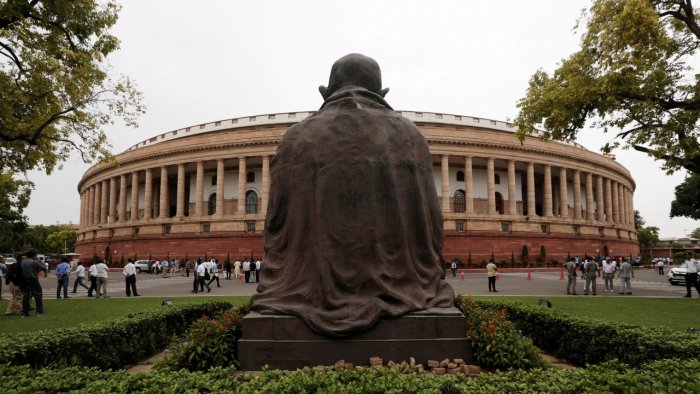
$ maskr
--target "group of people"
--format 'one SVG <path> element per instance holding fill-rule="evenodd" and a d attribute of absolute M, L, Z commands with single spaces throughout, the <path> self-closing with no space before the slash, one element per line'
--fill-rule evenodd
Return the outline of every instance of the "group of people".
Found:
<path fill-rule="evenodd" d="M 35 299 L 36 316 L 40 316 L 44 315 L 43 298 L 42 288 L 39 279 L 39 272 L 47 273 L 46 265 L 36 260 L 37 254 L 33 251 L 29 251 L 14 263 L 8 265 L 4 264 L 4 259 L 0 256 L 0 270 L 4 272 L 4 276 L 5 282 L 9 287 L 11 298 L 10 302 L 6 310 L 5 315 L 15 315 L 20 314 L 25 317 L 29 316 L 31 298 Z"/>
<path fill-rule="evenodd" d="M 215 259 L 203 262 L 201 258 L 191 264 L 188 260 L 184 263 L 185 267 L 185 271 L 188 277 L 190 270 L 194 271 L 193 293 L 203 292 L 206 286 L 207 292 L 211 292 L 211 283 L 216 282 L 216 287 L 221 287 L 219 280 L 219 262 Z M 260 279 L 260 272 L 262 263 L 259 259 L 253 262 L 245 259 L 241 264 L 240 260 L 236 260 L 232 263 L 227 259 L 223 266 L 226 280 L 231 280 L 233 276 L 237 279 L 244 275 L 245 283 L 257 283 Z"/>
<path fill-rule="evenodd" d="M 581 271 L 581 277 L 585 279 L 584 291 L 584 295 L 597 295 L 597 278 L 603 277 L 605 287 L 604 292 L 614 292 L 614 280 L 616 272 L 620 282 L 620 286 L 618 294 L 632 294 L 631 279 L 635 276 L 630 259 L 601 258 L 599 264 L 595 259 L 586 257 L 582 262 L 577 255 L 574 258 L 562 265 L 568 275 L 566 295 L 576 295 L 576 279 L 578 275 L 578 271 Z"/>

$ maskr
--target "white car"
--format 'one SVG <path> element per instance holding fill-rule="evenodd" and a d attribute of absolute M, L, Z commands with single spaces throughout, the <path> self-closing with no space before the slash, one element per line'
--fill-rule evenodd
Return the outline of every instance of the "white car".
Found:
<path fill-rule="evenodd" d="M 685 262 L 678 266 L 670 269 L 667 275 L 668 280 L 671 285 L 685 285 L 686 281 L 687 266 Z"/>
<path fill-rule="evenodd" d="M 153 263 L 156 261 L 152 260 L 138 260 L 134 262 L 134 263 L 136 270 L 137 273 L 145 272 L 150 274 L 152 269 Z"/>
<path fill-rule="evenodd" d="M 5 257 L 4 260 L 4 264 L 9 265 L 13 264 L 17 262 L 15 258 L 11 257 Z"/>

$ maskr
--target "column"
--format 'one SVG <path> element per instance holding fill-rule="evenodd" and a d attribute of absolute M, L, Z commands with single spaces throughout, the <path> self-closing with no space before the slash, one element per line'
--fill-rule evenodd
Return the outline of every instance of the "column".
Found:
<path fill-rule="evenodd" d="M 176 217 L 182 219 L 185 215 L 185 163 L 179 163 L 178 166 L 177 180 L 176 203 Z"/>
<path fill-rule="evenodd" d="M 534 172 L 534 163 L 528 161 L 527 166 L 527 205 L 528 209 L 527 215 L 531 217 L 535 217 L 537 215 L 536 212 L 535 181 Z"/>
<path fill-rule="evenodd" d="M 144 195 L 145 197 L 144 212 L 143 219 L 152 219 L 152 212 L 153 208 L 152 204 L 153 196 L 153 190 L 152 185 L 153 187 L 152 169 L 146 169 L 145 178 L 145 191 Z"/>
<path fill-rule="evenodd" d="M 622 184 L 618 183 L 619 200 L 620 210 L 620 223 L 624 225 L 628 224 L 627 223 L 627 217 L 626 200 L 625 196 L 624 187 Z"/>
<path fill-rule="evenodd" d="M 574 219 L 578 220 L 582 218 L 581 194 L 580 181 L 580 170 L 574 170 L 574 178 L 573 182 L 574 182 L 573 186 L 574 192 Z"/>
<path fill-rule="evenodd" d="M 85 209 L 85 193 L 81 191 L 80 196 L 80 215 L 79 226 L 81 230 L 84 227 Z"/>
<path fill-rule="evenodd" d="M 552 210 L 552 188 L 551 169 L 551 165 L 545 165 L 544 169 L 543 192 L 544 216 L 550 217 L 553 215 Z"/>
<path fill-rule="evenodd" d="M 102 224 L 107 224 L 108 206 L 108 196 L 109 198 L 108 190 L 109 184 L 107 180 L 102 181 L 101 198 L 100 210 L 99 223 Z"/>
<path fill-rule="evenodd" d="M 472 157 L 468 155 L 465 159 L 465 190 L 466 208 L 466 212 L 470 213 L 474 213 L 473 188 L 473 180 Z"/>
<path fill-rule="evenodd" d="M 517 214 L 516 186 L 515 171 L 515 163 L 513 160 L 509 160 L 508 163 L 508 214 L 513 215 Z"/>
<path fill-rule="evenodd" d="M 611 181 L 608 177 L 605 180 L 605 207 L 606 221 L 611 222 L 613 219 L 613 206 L 612 202 Z"/>
<path fill-rule="evenodd" d="M 612 218 L 614 223 L 620 223 L 620 212 L 619 189 L 619 185 L 616 181 L 611 181 L 612 205 L 613 214 Z"/>
<path fill-rule="evenodd" d="M 169 218 L 169 202 L 168 179 L 168 175 L 167 166 L 162 166 L 161 169 L 160 181 L 159 198 L 160 203 L 159 206 L 159 218 Z"/>
<path fill-rule="evenodd" d="M 205 207 L 203 186 L 204 180 L 203 181 L 204 173 L 204 161 L 198 161 L 196 165 L 196 178 L 195 201 L 195 216 L 203 216 L 205 211 L 203 208 Z"/>
<path fill-rule="evenodd" d="M 108 223 L 115 223 L 116 214 L 117 206 L 117 181 L 116 177 L 112 177 L 110 180 L 109 206 L 108 211 Z"/>
<path fill-rule="evenodd" d="M 593 183 L 593 177 L 591 173 L 587 173 L 586 176 L 586 218 L 589 222 L 595 220 L 594 212 Z"/>
<path fill-rule="evenodd" d="M 118 222 L 122 222 L 126 221 L 126 203 L 127 181 L 127 175 L 123 173 L 120 177 L 119 197 L 118 202 Z"/>
<path fill-rule="evenodd" d="M 225 159 L 217 159 L 217 173 L 216 196 L 216 202 L 215 215 L 220 217 L 224 215 L 224 197 L 225 187 L 224 189 L 225 181 Z M 245 166 L 243 169 L 243 180 L 245 183 Z"/>
<path fill-rule="evenodd" d="M 564 168 L 560 168 L 559 183 L 560 210 L 560 217 L 564 218 L 568 218 L 568 200 L 567 177 L 567 170 Z"/>
<path fill-rule="evenodd" d="M 488 204 L 488 214 L 496 214 L 495 187 L 494 162 L 494 158 L 487 158 L 487 182 Z"/>
<path fill-rule="evenodd" d="M 442 155 L 441 166 L 441 171 L 442 179 L 441 183 L 442 187 L 442 196 L 441 194 L 442 202 L 442 212 L 450 212 L 449 184 L 449 172 L 448 155 Z"/>
<path fill-rule="evenodd" d="M 597 220 L 601 222 L 605 221 L 605 205 L 603 197 L 604 195 L 603 184 L 603 180 L 602 176 L 598 175 L 596 177 L 597 184 L 596 187 L 596 204 Z"/>
<path fill-rule="evenodd" d="M 94 205 L 95 197 L 95 186 L 93 185 L 88 188 L 88 209 L 87 224 L 88 226 L 92 226 L 94 222 L 94 211 L 95 203 Z"/>
<path fill-rule="evenodd" d="M 261 211 L 264 215 L 267 213 L 267 209 L 269 197 L 270 178 L 269 173 L 269 156 L 265 154 L 262 158 L 262 202 Z"/>
<path fill-rule="evenodd" d="M 237 207 L 237 213 L 242 215 L 245 214 L 245 204 L 246 178 L 246 171 L 247 173 L 246 164 L 246 157 L 240 157 L 239 160 L 238 198 Z"/>
<path fill-rule="evenodd" d="M 133 171 L 131 178 L 131 206 L 130 221 L 134 222 L 138 220 L 138 207 L 139 197 L 138 199 L 139 193 L 139 178 L 138 171 Z"/>
<path fill-rule="evenodd" d="M 634 197 L 633 191 L 631 188 L 629 191 L 629 199 L 630 219 L 630 223 L 633 228 L 635 225 L 635 214 L 633 197 Z"/>

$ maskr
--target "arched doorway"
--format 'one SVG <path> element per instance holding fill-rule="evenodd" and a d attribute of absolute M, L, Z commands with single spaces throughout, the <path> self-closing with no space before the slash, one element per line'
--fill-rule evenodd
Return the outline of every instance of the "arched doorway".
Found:
<path fill-rule="evenodd" d="M 251 190 L 246 193 L 246 213 L 251 214 L 257 213 L 258 197 L 257 193 L 256 192 Z"/>
<path fill-rule="evenodd" d="M 503 197 L 501 193 L 496 191 L 495 196 L 495 201 L 496 209 L 497 213 L 502 214 L 504 213 L 504 206 L 503 208 L 504 202 Z"/>
<path fill-rule="evenodd" d="M 466 210 L 466 204 L 465 193 L 462 189 L 455 191 L 454 195 L 453 196 L 453 212 L 465 212 Z"/>
<path fill-rule="evenodd" d="M 212 193 L 214 194 L 211 194 L 208 200 L 208 210 L 207 210 L 209 215 L 214 215 L 216 211 L 216 193 Z"/>

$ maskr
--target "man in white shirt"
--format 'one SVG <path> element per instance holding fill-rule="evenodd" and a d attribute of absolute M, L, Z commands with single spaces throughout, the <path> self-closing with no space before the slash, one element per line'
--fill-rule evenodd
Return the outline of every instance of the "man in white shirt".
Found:
<path fill-rule="evenodd" d="M 91 282 L 90 288 L 88 290 L 88 297 L 93 297 L 93 291 L 96 291 L 97 287 L 97 262 L 93 262 L 93 263 L 88 270 L 89 274 L 89 278 Z"/>
<path fill-rule="evenodd" d="M 658 274 L 660 275 L 664 275 L 664 260 L 662 259 L 657 262 Z"/>
<path fill-rule="evenodd" d="M 686 259 L 684 263 L 686 267 L 686 285 L 687 293 L 684 297 L 690 298 L 692 295 L 692 287 L 695 287 L 700 296 L 700 284 L 698 281 L 698 273 L 700 269 L 699 263 L 694 259 L 693 260 L 691 252 L 686 252 Z"/>
<path fill-rule="evenodd" d="M 96 265 L 96 276 L 97 282 L 96 291 L 97 293 L 96 298 L 101 298 L 99 297 L 108 298 L 107 294 L 108 267 L 103 260 Z"/>
<path fill-rule="evenodd" d="M 259 278 L 261 266 L 261 262 L 259 259 L 255 261 L 255 282 L 258 283 L 259 283 Z"/>
<path fill-rule="evenodd" d="M 243 268 L 245 280 L 246 283 L 249 283 L 250 277 L 250 262 L 246 259 L 243 263 Z"/>
<path fill-rule="evenodd" d="M 608 259 L 603 262 L 603 274 L 605 287 L 604 292 L 613 292 L 613 288 L 614 274 L 617 267 Z"/>
<path fill-rule="evenodd" d="M 77 292 L 77 288 L 79 285 L 89 291 L 89 287 L 84 284 L 85 273 L 85 269 L 81 262 L 78 262 L 76 267 L 74 271 L 73 271 L 76 275 L 76 279 L 75 279 L 72 293 L 74 294 Z"/>
<path fill-rule="evenodd" d="M 197 276 L 200 286 L 200 288 L 206 287 L 209 293 L 210 291 L 211 293 L 211 289 L 207 282 L 205 278 L 208 272 L 208 264 L 206 261 L 205 263 L 199 264 L 197 267 Z M 195 291 L 196 294 L 199 291 Z"/>
<path fill-rule="evenodd" d="M 132 292 L 135 297 L 139 295 L 136 288 L 136 269 L 132 259 L 130 258 L 126 264 L 123 269 L 123 273 L 125 277 L 126 287 L 126 293 L 127 297 L 130 297 Z"/>

